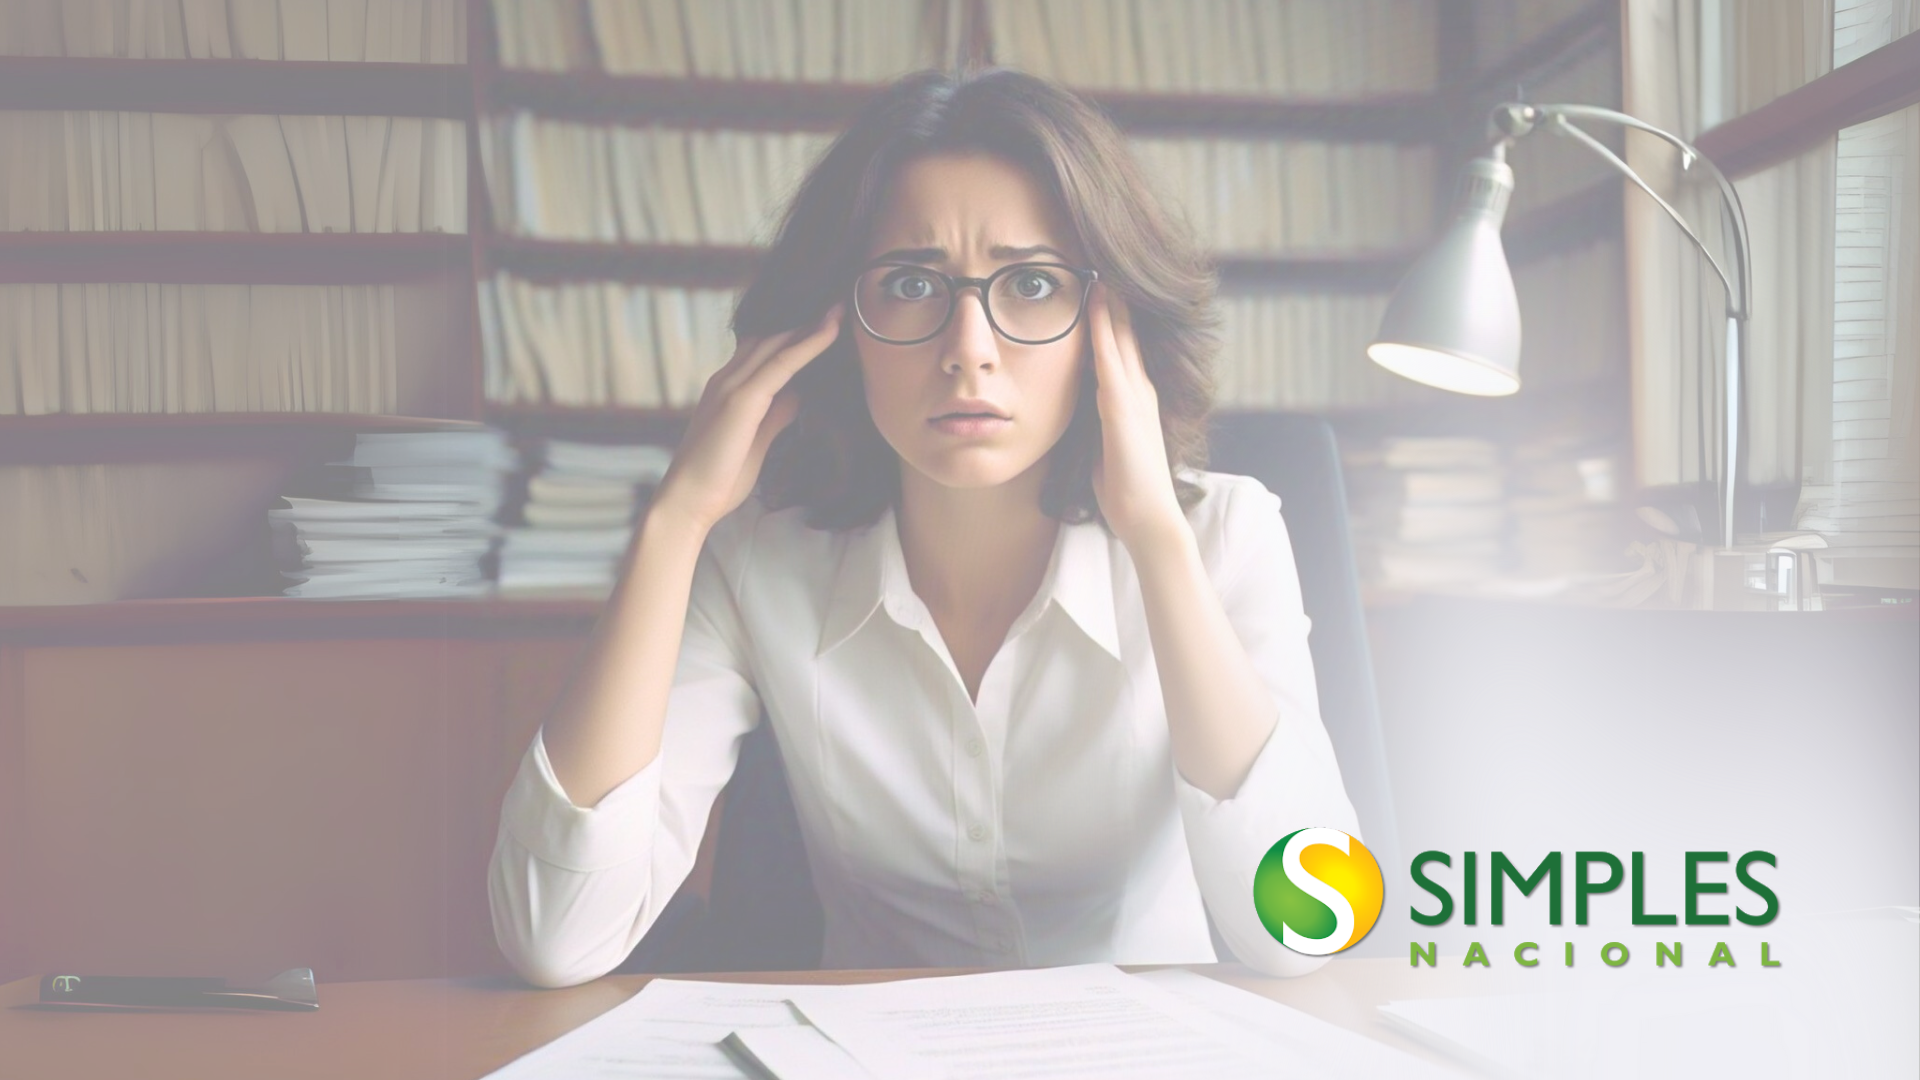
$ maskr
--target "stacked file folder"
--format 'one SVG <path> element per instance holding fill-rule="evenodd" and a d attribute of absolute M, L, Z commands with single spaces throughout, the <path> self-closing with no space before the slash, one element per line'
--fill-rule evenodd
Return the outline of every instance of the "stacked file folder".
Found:
<path fill-rule="evenodd" d="M 546 446 L 544 467 L 528 480 L 528 499 L 523 511 L 526 525 L 506 529 L 500 557 L 499 590 L 502 595 L 574 595 L 601 598 L 610 594 L 618 578 L 620 560 L 629 544 L 636 518 L 671 463 L 671 450 L 662 446 L 600 444 L 552 440 Z"/>
<path fill-rule="evenodd" d="M 483 566 L 501 530 L 493 521 L 500 508 L 505 479 L 516 467 L 517 455 L 500 431 L 358 434 L 352 454 L 298 479 L 283 499 L 289 506 L 268 510 L 276 561 L 289 583 L 283 595 L 310 598 L 399 598 L 484 596 L 492 590 Z"/>
<path fill-rule="evenodd" d="M 1499 444 L 1480 438 L 1400 437 L 1386 439 L 1376 447 L 1352 450 L 1347 454 L 1356 549 L 1364 579 L 1379 588 L 1459 587 L 1496 578 L 1508 570 L 1511 523 L 1507 498 L 1505 465 Z"/>

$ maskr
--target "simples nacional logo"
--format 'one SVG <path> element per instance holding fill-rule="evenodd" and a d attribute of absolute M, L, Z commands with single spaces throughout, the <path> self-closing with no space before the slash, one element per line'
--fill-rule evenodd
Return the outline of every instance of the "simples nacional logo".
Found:
<path fill-rule="evenodd" d="M 1270 847 L 1256 871 L 1253 890 L 1255 908 L 1264 926 L 1279 943 L 1300 954 L 1322 956 L 1342 951 L 1363 939 L 1378 919 L 1384 900 L 1384 881 L 1376 859 L 1358 839 L 1342 831 L 1325 828 L 1303 828 L 1287 835 Z"/>

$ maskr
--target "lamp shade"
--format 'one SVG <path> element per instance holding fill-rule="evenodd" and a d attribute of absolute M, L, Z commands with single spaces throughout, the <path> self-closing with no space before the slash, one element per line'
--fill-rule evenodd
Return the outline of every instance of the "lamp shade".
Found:
<path fill-rule="evenodd" d="M 1502 161 L 1481 157 L 1470 164 L 1460 210 L 1437 242 L 1410 267 L 1391 300 L 1376 339 L 1366 350 L 1373 361 L 1402 376 L 1449 391 L 1485 396 L 1507 395 L 1519 390 L 1520 318 L 1516 292 L 1499 231 L 1513 182 L 1511 169 Z"/>

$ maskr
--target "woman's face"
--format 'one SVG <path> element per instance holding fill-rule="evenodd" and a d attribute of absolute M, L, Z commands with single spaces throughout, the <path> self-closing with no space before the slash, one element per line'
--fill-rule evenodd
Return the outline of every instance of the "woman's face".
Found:
<path fill-rule="evenodd" d="M 1037 466 L 1066 430 L 1072 416 L 1086 352 L 1087 329 L 1082 318 L 1064 338 L 1042 345 L 1019 344 L 997 333 L 988 321 L 979 287 L 959 287 L 950 321 L 935 337 L 919 344 L 899 346 L 878 340 L 853 320 L 868 406 L 879 431 L 909 468 L 940 484 L 958 489 L 1001 485 Z M 986 278 L 1007 265 L 1030 263 L 1087 266 L 1057 209 L 1032 177 L 1002 158 L 981 154 L 942 154 L 911 161 L 897 176 L 866 253 L 870 261 L 912 263 L 956 277 Z M 995 281 L 993 309 L 1002 326 L 1026 338 L 1044 335 L 1018 332 L 1022 303 L 1032 310 L 1053 290 L 1068 303 L 1084 286 L 1069 274 L 1022 271 Z M 934 295 L 937 284 L 908 270 L 865 275 L 863 312 L 884 302 L 903 312 Z"/>

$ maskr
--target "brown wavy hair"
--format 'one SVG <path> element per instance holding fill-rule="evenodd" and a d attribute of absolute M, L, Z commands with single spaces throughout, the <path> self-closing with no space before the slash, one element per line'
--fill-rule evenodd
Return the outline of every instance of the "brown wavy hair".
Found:
<path fill-rule="evenodd" d="M 1167 453 L 1180 503 L 1190 507 L 1200 489 L 1179 477 L 1180 469 L 1205 465 L 1207 416 L 1213 400 L 1212 360 L 1217 347 L 1213 273 L 1182 220 L 1169 213 L 1109 119 L 1080 97 L 1043 79 L 1006 69 L 956 75 L 929 70 L 904 77 L 877 94 L 801 183 L 771 250 L 735 310 L 733 329 L 741 336 L 760 336 L 809 325 L 847 293 L 864 257 L 873 223 L 900 168 L 911 160 L 938 153 L 988 153 L 1026 170 L 1057 202 L 1101 280 L 1127 303 L 1146 370 L 1156 387 Z M 760 476 L 759 496 L 770 509 L 804 506 L 810 527 L 841 530 L 874 523 L 899 496 L 899 458 L 874 425 L 866 401 L 850 314 L 838 339 L 794 378 L 798 415 L 772 446 Z M 1084 377 L 1070 424 L 1051 452 L 1041 497 L 1042 511 L 1067 523 L 1100 519 L 1091 479 L 1102 446 L 1094 379 Z"/>

